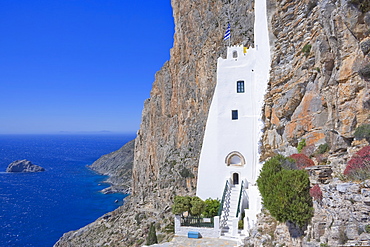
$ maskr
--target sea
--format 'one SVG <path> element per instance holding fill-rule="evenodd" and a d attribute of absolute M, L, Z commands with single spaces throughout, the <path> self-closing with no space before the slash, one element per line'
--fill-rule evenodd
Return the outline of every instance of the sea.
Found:
<path fill-rule="evenodd" d="M 104 194 L 99 192 L 110 185 L 103 182 L 107 177 L 97 174 L 86 166 L 91 164 L 101 156 L 117 150 L 129 141 L 135 138 L 134 134 L 89 134 L 74 135 L 62 134 L 60 135 L 0 135 L 0 247 L 24 246 L 41 247 L 53 246 L 64 233 L 72 230 L 76 230 L 92 222 L 102 215 L 115 209 L 124 203 L 125 194 Z M 47 171 L 36 173 L 5 173 L 6 168 L 12 161 L 26 159 L 37 165 L 44 167 Z"/>

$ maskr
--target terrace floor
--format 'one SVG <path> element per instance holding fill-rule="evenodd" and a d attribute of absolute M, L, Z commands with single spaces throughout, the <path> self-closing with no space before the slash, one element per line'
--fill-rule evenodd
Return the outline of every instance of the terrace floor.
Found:
<path fill-rule="evenodd" d="M 164 243 L 152 245 L 150 246 L 159 247 L 170 247 L 174 246 L 179 247 L 201 247 L 205 246 L 218 247 L 233 247 L 237 246 L 237 242 L 235 241 L 216 238 L 205 238 L 195 239 L 182 236 L 175 236 L 171 241 L 171 242 Z"/>

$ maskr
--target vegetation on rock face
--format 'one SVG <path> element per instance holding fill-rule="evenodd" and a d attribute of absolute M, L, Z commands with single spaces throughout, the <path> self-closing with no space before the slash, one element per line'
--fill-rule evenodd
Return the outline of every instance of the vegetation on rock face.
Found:
<path fill-rule="evenodd" d="M 348 178 L 354 180 L 358 180 L 362 181 L 367 179 L 370 178 L 370 146 L 366 146 L 359 150 L 349 161 L 343 174 Z"/>
<path fill-rule="evenodd" d="M 283 164 L 288 160 L 283 155 L 278 155 L 265 162 L 265 163 L 257 180 L 257 184 L 262 197 L 264 206 L 276 220 L 283 222 L 290 221 L 299 226 L 302 227 L 310 220 L 313 215 L 312 199 L 309 193 L 310 186 L 309 177 L 306 171 L 302 170 L 292 170 L 284 168 Z"/>
<path fill-rule="evenodd" d="M 316 201 L 321 202 L 321 201 L 323 197 L 322 191 L 321 190 L 319 186 L 317 185 L 316 185 L 312 187 L 309 192 L 311 197 L 313 197 Z"/>
<path fill-rule="evenodd" d="M 303 169 L 307 167 L 313 166 L 315 165 L 313 161 L 304 154 L 294 154 L 288 157 L 294 159 L 298 168 L 299 169 Z"/>
<path fill-rule="evenodd" d="M 311 50 L 311 46 L 312 47 L 310 44 L 306 44 L 306 46 L 305 44 L 301 51 L 306 57 L 308 56 Z"/>
<path fill-rule="evenodd" d="M 146 240 L 146 244 L 149 245 L 157 244 L 158 242 L 156 232 L 155 226 L 153 222 L 152 222 L 150 226 L 150 229 Z"/>
<path fill-rule="evenodd" d="M 319 146 L 316 151 L 318 154 L 323 154 L 329 151 L 330 149 L 329 145 L 326 143 L 320 145 Z"/>
<path fill-rule="evenodd" d="M 303 139 L 298 143 L 297 149 L 298 153 L 301 153 L 302 149 L 306 146 L 306 141 L 307 140 Z"/>
<path fill-rule="evenodd" d="M 356 129 L 354 133 L 355 138 L 359 140 L 363 139 L 367 139 L 365 140 L 370 141 L 370 124 L 366 124 L 362 125 L 357 128 Z"/>

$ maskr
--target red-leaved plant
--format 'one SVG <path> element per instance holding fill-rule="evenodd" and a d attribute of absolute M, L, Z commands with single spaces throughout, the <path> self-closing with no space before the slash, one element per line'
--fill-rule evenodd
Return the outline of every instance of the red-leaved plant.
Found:
<path fill-rule="evenodd" d="M 309 192 L 311 197 L 313 197 L 316 201 L 321 202 L 321 201 L 323 197 L 322 191 L 321 190 L 319 186 L 317 185 L 316 185 L 312 187 Z"/>
<path fill-rule="evenodd" d="M 370 178 L 370 146 L 365 146 L 353 155 L 353 156 L 348 162 L 343 174 L 349 178 L 349 179 L 360 180 L 364 180 L 368 178 Z"/>
<path fill-rule="evenodd" d="M 299 153 L 301 154 L 293 154 L 290 156 L 289 157 L 295 160 L 296 164 L 298 168 L 299 169 L 303 169 L 307 167 L 313 166 L 315 165 L 313 161 L 308 157 L 306 155 Z"/>

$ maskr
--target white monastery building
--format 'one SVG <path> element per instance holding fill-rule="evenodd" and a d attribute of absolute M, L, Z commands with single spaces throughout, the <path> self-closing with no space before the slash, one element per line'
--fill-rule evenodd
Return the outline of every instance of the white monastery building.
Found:
<path fill-rule="evenodd" d="M 234 235 L 237 230 L 237 222 L 241 217 L 243 211 L 245 213 L 244 222 L 244 230 L 247 230 L 255 224 L 257 215 L 261 208 L 261 201 L 256 183 L 261 166 L 259 162 L 259 143 L 263 126 L 261 120 L 264 95 L 267 87 L 271 59 L 267 24 L 266 5 L 265 0 L 255 0 L 254 48 L 248 49 L 242 46 L 228 46 L 226 58 L 218 58 L 217 65 L 217 82 L 208 116 L 198 169 L 197 194 L 202 199 L 213 198 L 222 199 L 223 208 L 220 218 L 220 225 L 228 233 Z"/>

